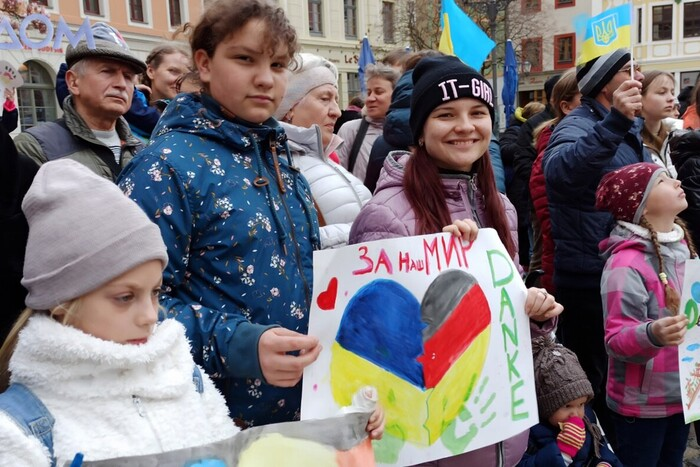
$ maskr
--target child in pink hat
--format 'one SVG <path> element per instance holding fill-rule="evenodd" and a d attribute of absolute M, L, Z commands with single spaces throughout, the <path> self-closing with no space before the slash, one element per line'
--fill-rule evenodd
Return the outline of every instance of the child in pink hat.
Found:
<path fill-rule="evenodd" d="M 678 345 L 682 343 L 689 320 L 679 310 L 685 260 L 697 256 L 687 231 L 677 215 L 688 206 L 680 181 L 671 178 L 665 168 L 652 163 L 638 163 L 623 167 L 606 175 L 601 181 L 596 192 L 596 208 L 612 213 L 617 222 L 609 237 L 600 243 L 600 250 L 607 260 L 601 280 L 601 287 L 605 324 L 605 343 L 608 356 L 607 404 L 613 412 L 617 440 L 616 453 L 624 465 L 640 467 L 663 465 L 682 466 L 689 428 L 684 421 L 678 372 Z"/>

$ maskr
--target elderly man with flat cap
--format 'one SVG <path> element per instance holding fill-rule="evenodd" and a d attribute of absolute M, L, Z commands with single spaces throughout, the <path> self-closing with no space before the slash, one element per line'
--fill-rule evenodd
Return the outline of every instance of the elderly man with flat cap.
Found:
<path fill-rule="evenodd" d="M 640 135 L 643 123 L 638 116 L 642 106 L 641 88 L 644 77 L 627 49 L 617 49 L 581 65 L 577 69 L 578 85 L 582 95 L 581 105 L 566 116 L 555 128 L 544 156 L 544 168 L 555 249 L 554 278 L 557 300 L 564 305 L 565 310 L 560 319 L 560 336 L 563 344 L 575 352 L 594 389 L 595 394 L 594 407 L 611 442 L 614 442 L 614 429 L 605 399 L 605 386 L 607 378 L 607 355 L 604 343 L 604 321 L 600 289 L 600 283 L 604 262 L 599 255 L 598 243 L 608 236 L 613 224 L 612 216 L 608 213 L 595 211 L 595 193 L 598 183 L 605 174 L 626 165 L 643 161 L 651 162 L 649 155 L 645 153 Z"/>
<path fill-rule="evenodd" d="M 123 116 L 130 108 L 137 75 L 145 71 L 146 65 L 132 54 L 120 33 L 109 25 L 100 22 L 91 26 L 95 48 L 89 47 L 86 40 L 82 40 L 74 47 L 69 45 L 66 52 L 66 61 L 69 69 L 66 73 L 66 81 L 70 94 L 63 103 L 64 117 L 54 122 L 46 122 L 26 130 L 15 138 L 15 144 L 19 153 L 32 159 L 40 165 L 49 160 L 68 157 L 82 163 L 99 175 L 114 181 L 121 170 L 141 147 L 141 143 L 132 134 Z"/>

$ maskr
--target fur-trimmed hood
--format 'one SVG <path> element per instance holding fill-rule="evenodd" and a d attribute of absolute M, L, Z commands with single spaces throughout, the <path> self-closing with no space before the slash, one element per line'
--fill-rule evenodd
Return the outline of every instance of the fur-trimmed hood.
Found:
<path fill-rule="evenodd" d="M 19 382 L 38 390 L 47 390 L 59 395 L 69 396 L 84 393 L 90 398 L 84 387 L 97 379 L 104 383 L 95 395 L 102 399 L 136 394 L 154 399 L 165 399 L 173 397 L 191 389 L 193 367 L 188 343 L 183 337 L 184 330 L 182 325 L 174 320 L 167 320 L 158 325 L 147 343 L 140 345 L 124 345 L 94 337 L 70 326 L 66 326 L 45 315 L 36 315 L 31 317 L 19 337 L 16 349 L 10 361 L 11 382 Z M 159 384 L 153 384 L 156 377 Z"/>

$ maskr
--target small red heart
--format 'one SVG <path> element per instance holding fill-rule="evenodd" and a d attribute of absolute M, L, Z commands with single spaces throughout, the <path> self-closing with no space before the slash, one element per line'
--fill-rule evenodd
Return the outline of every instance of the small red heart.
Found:
<path fill-rule="evenodd" d="M 326 290 L 320 293 L 317 299 L 317 303 L 320 309 L 327 311 L 334 310 L 336 302 L 338 285 L 338 281 L 336 277 L 332 277 L 330 281 L 328 286 Z"/>

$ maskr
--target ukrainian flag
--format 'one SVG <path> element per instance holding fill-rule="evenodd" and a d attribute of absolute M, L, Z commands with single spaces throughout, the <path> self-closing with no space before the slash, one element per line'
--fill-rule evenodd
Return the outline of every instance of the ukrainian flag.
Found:
<path fill-rule="evenodd" d="M 441 8 L 441 20 L 442 32 L 439 44 L 439 50 L 447 55 L 454 55 L 473 68 L 480 70 L 486 58 L 495 46 L 495 42 L 478 26 L 472 20 L 463 10 L 456 5 L 454 0 L 443 0 Z"/>
<path fill-rule="evenodd" d="M 581 53 L 578 60 L 578 64 L 582 64 L 600 56 L 608 53 L 620 48 L 627 48 L 631 47 L 631 33 L 632 5 L 629 3 L 624 5 L 604 11 L 604 12 L 588 20 L 584 40 L 581 47 Z"/>

